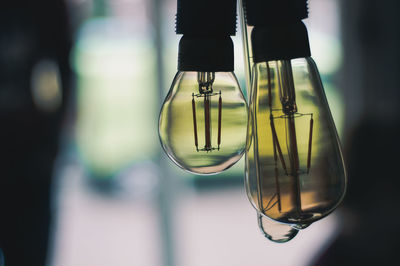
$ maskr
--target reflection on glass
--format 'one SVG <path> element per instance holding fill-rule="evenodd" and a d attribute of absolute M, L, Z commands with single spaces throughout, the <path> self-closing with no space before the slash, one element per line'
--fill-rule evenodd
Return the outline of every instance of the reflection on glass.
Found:
<path fill-rule="evenodd" d="M 299 231 L 291 226 L 291 225 L 286 224 L 277 222 L 268 218 L 257 212 L 257 218 L 259 227 L 264 236 L 270 240 L 276 243 L 285 243 L 289 241 L 295 237 L 298 233 Z"/>
<path fill-rule="evenodd" d="M 178 72 L 173 82 L 170 90 L 164 102 L 159 119 L 159 134 L 163 148 L 170 158 L 180 167 L 190 172 L 201 174 L 211 174 L 221 172 L 236 163 L 241 157 L 244 151 L 246 142 L 247 114 L 247 105 L 237 82 L 235 75 L 231 72 Z"/>
<path fill-rule="evenodd" d="M 325 96 L 316 66 L 311 57 L 291 60 L 272 61 L 255 64 L 253 71 L 253 93 L 250 103 L 250 113 L 246 165 L 246 189 L 251 202 L 259 212 L 277 221 L 290 224 L 300 229 L 325 216 L 335 209 L 344 196 L 346 183 L 345 171 L 340 148 L 336 131 Z"/>

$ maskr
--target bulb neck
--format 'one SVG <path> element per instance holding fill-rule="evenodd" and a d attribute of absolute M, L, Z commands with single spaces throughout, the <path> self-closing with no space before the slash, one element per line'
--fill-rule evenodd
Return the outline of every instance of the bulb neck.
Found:
<path fill-rule="evenodd" d="M 177 0 L 176 31 L 177 34 L 184 34 L 179 43 L 178 62 L 178 71 L 192 71 L 205 72 L 234 71 L 234 60 L 233 43 L 230 37 L 236 33 L 236 0 Z"/>
<path fill-rule="evenodd" d="M 219 37 L 202 37 L 186 36 L 184 35 L 179 42 L 178 63 L 178 71 L 187 71 L 210 72 L 230 72 L 234 71 L 234 55 L 233 42 L 229 36 Z"/>
<path fill-rule="evenodd" d="M 308 17 L 308 9 L 307 0 L 243 0 L 243 7 L 247 25 L 254 26 L 251 36 L 252 49 L 254 62 L 256 63 L 274 60 L 288 60 L 296 58 L 308 57 L 311 55 L 307 30 L 301 20 Z"/>

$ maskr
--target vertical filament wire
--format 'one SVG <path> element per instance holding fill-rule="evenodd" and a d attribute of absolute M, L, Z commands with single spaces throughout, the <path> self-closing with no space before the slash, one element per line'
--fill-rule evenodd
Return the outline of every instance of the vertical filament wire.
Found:
<path fill-rule="evenodd" d="M 193 119 L 194 133 L 194 137 L 196 149 L 198 152 L 198 143 L 197 128 L 196 111 L 194 96 L 194 93 L 192 93 L 192 109 Z"/>
<path fill-rule="evenodd" d="M 311 160 L 312 144 L 313 128 L 313 122 L 314 122 L 312 114 L 311 113 L 310 126 L 309 141 L 308 145 L 308 149 L 307 166 L 307 172 L 308 174 L 311 166 Z"/>
<path fill-rule="evenodd" d="M 210 100 L 210 96 L 207 94 L 205 94 L 204 99 L 204 107 L 205 125 L 205 145 L 204 149 L 207 151 L 208 151 L 212 150 L 211 139 L 211 123 Z"/>
<path fill-rule="evenodd" d="M 299 156 L 298 152 L 296 131 L 295 120 L 295 114 L 297 113 L 297 109 L 295 95 L 295 90 L 293 77 L 292 68 L 290 60 L 283 60 L 281 67 L 281 81 L 280 94 L 283 114 L 284 112 L 284 116 L 287 121 L 286 126 L 287 124 L 286 132 L 287 130 L 287 147 L 290 163 L 290 170 L 289 174 L 292 178 L 292 186 L 291 190 L 293 194 L 292 203 L 295 209 L 295 212 L 299 214 L 301 213 L 301 195 L 299 169 Z"/>
<path fill-rule="evenodd" d="M 291 166 L 291 173 L 290 173 L 293 178 L 293 186 L 292 190 L 294 194 L 294 203 L 296 212 L 300 213 L 301 211 L 301 202 L 299 172 L 299 158 L 297 146 L 296 130 L 295 125 L 294 117 L 293 115 L 289 115 L 288 119 L 289 143 L 289 155 Z"/>
<path fill-rule="evenodd" d="M 218 110 L 218 150 L 219 150 L 221 142 L 221 130 L 222 114 L 222 100 L 221 91 L 219 91 L 219 95 Z"/>
<path fill-rule="evenodd" d="M 282 154 L 276 134 L 276 133 L 272 112 L 272 92 L 271 85 L 272 87 L 271 80 L 270 69 L 267 61 L 267 66 L 268 88 L 268 96 L 270 112 L 270 125 L 271 127 L 273 144 L 274 158 L 275 170 L 274 168 L 275 176 L 276 191 L 278 207 L 278 211 L 281 212 L 281 197 L 280 193 L 279 176 L 277 157 L 277 151 L 278 149 L 279 156 L 283 167 L 286 173 L 286 166 L 284 162 Z"/>
<path fill-rule="evenodd" d="M 286 120 L 286 142 L 290 165 L 290 170 L 287 174 L 291 177 L 291 192 L 292 194 L 291 201 L 295 211 L 299 216 L 302 210 L 301 205 L 300 170 L 300 166 L 296 130 L 295 119 L 297 112 L 296 98 L 292 68 L 290 60 L 282 60 L 280 69 L 277 64 L 278 75 L 280 79 L 278 83 L 279 87 L 279 92 L 283 115 L 282 118 Z"/>
<path fill-rule="evenodd" d="M 215 72 L 197 72 L 197 79 L 199 87 L 199 94 L 192 93 L 192 108 L 194 129 L 195 145 L 197 151 L 206 151 L 219 150 L 221 143 L 222 114 L 222 95 L 220 90 L 219 93 L 213 93 L 213 83 L 215 79 Z M 198 141 L 197 126 L 195 98 L 199 98 L 203 97 L 204 119 L 204 148 L 198 149 Z M 216 148 L 212 146 L 212 121 L 211 104 L 212 96 L 217 96 L 215 95 L 219 95 L 218 106 L 218 132 L 217 141 L 218 147 Z"/>

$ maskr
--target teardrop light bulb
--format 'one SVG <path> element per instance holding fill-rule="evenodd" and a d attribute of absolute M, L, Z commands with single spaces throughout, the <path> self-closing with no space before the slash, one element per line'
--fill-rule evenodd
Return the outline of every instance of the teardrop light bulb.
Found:
<path fill-rule="evenodd" d="M 270 240 L 276 243 L 285 243 L 291 240 L 297 235 L 299 231 L 291 226 L 291 225 L 283 223 L 280 223 L 269 218 L 257 212 L 257 218 L 259 227 L 264 236 Z"/>
<path fill-rule="evenodd" d="M 240 159 L 245 150 L 247 129 L 247 105 L 236 78 L 233 72 L 213 72 L 179 71 L 176 75 L 169 92 L 162 107 L 159 119 L 159 134 L 163 149 L 176 164 L 183 169 L 196 174 L 213 174 L 218 173 L 230 167 Z"/>
<path fill-rule="evenodd" d="M 253 74 L 253 94 L 250 101 L 250 116 L 248 131 L 248 139 L 246 157 L 246 188 L 249 199 L 258 212 L 275 220 L 284 223 L 291 224 L 298 229 L 304 228 L 313 222 L 322 218 L 334 210 L 344 197 L 346 185 L 346 175 L 336 129 L 329 109 L 317 68 L 312 57 L 287 60 L 279 60 L 258 63 L 254 65 Z"/>
<path fill-rule="evenodd" d="M 278 243 L 285 243 L 291 240 L 298 234 L 298 230 L 294 228 L 288 224 L 281 223 L 266 217 L 258 212 L 257 213 L 257 220 L 259 228 L 264 236 L 273 242 Z M 248 95 L 252 95 L 251 86 L 252 68 L 253 62 L 254 64 L 252 53 L 252 45 L 250 36 L 251 28 L 246 23 L 244 6 L 243 5 L 243 0 L 239 0 L 239 18 L 242 36 L 242 41 L 244 58 L 247 93 Z"/>

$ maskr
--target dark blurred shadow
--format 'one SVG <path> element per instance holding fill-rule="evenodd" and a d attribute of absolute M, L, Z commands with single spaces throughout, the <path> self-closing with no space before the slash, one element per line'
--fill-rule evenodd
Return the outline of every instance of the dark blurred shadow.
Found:
<path fill-rule="evenodd" d="M 45 265 L 49 235 L 49 226 L 51 222 L 50 207 L 50 189 L 53 164 L 57 151 L 61 125 L 68 95 L 70 71 L 68 61 L 71 42 L 67 24 L 66 5 L 60 0 L 17 1 L 11 0 L 3 0 L 0 5 L 0 166 L 0 246 L 3 250 L 6 266 Z"/>
<path fill-rule="evenodd" d="M 342 230 L 330 248 L 315 261 L 314 265 L 398 265 L 398 255 L 397 246 L 400 233 L 400 216 L 398 211 L 400 204 L 400 176 L 399 172 L 400 158 L 400 90 L 399 85 L 400 63 L 400 15 L 400 2 L 396 0 L 370 1 L 360 0 L 347 1 L 342 0 L 342 24 L 344 45 L 343 90 L 346 101 L 347 136 L 345 148 L 345 156 L 347 160 L 349 183 L 347 194 L 342 209 L 341 224 Z"/>

